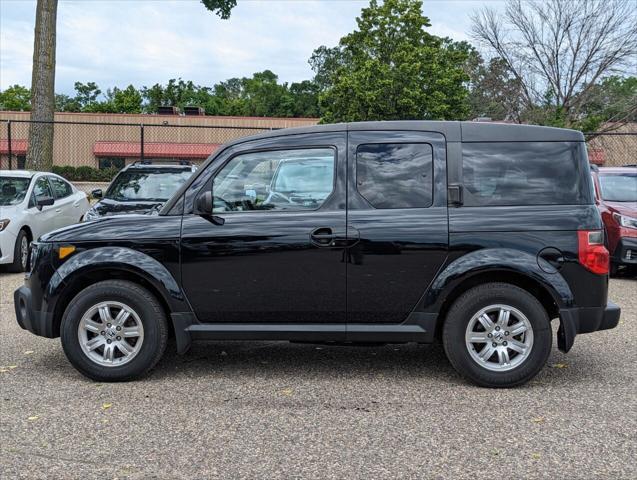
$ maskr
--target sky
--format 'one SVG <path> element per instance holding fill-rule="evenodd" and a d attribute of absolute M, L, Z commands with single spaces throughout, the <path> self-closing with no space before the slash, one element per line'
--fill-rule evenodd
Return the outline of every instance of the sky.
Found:
<path fill-rule="evenodd" d="M 270 69 L 279 76 L 280 81 L 293 82 L 312 78 L 312 72 L 307 62 L 313 51 L 321 45 L 335 46 L 340 38 L 356 28 L 356 17 L 369 0 L 239 0 L 229 20 L 222 20 L 210 12 L 197 0 L 60 0 L 58 5 L 56 92 L 72 94 L 75 81 L 96 82 L 104 92 L 109 87 L 148 86 L 180 77 L 207 86 L 232 77 L 250 76 L 255 72 Z M 0 91 L 15 83 L 30 87 L 36 0 L 0 0 Z M 469 40 L 470 14 L 484 5 L 499 6 L 502 2 L 471 0 L 424 0 L 424 12 L 432 22 L 431 33 L 459 40 Z"/>

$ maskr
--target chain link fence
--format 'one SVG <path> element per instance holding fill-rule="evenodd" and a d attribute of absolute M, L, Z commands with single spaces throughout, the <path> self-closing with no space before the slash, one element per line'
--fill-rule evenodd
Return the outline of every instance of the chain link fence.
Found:
<path fill-rule="evenodd" d="M 587 134 L 587 141 L 589 157 L 590 162 L 597 165 L 607 167 L 616 167 L 637 164 L 637 131 L 635 132 L 615 132 L 596 134 L 598 133 Z"/>

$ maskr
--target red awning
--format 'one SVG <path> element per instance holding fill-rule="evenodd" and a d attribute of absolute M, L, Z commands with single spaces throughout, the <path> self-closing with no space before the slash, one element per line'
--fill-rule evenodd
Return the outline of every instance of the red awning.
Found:
<path fill-rule="evenodd" d="M 144 142 L 144 156 L 147 158 L 168 158 L 191 159 L 205 159 L 218 148 L 220 144 L 178 143 L 148 142 Z M 120 157 L 133 158 L 141 156 L 140 142 L 97 141 L 94 145 L 93 150 L 94 155 L 98 157 Z"/>
<path fill-rule="evenodd" d="M 27 139 L 11 139 L 11 151 L 12 155 L 26 155 L 27 149 Z M 0 142 L 0 154 L 9 154 L 9 143 L 7 139 L 2 139 Z"/>

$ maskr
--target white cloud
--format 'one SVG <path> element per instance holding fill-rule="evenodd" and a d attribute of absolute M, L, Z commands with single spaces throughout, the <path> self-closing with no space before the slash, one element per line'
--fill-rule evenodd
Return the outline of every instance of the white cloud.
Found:
<path fill-rule="evenodd" d="M 232 77 L 247 76 L 267 68 L 278 74 L 282 81 L 297 81 L 311 77 L 312 73 L 307 62 L 313 50 L 321 45 L 334 46 L 341 37 L 355 28 L 355 19 L 368 0 L 298 1 L 240 1 L 229 21 L 224 21 L 205 9 L 198 0 L 130 1 L 96 1 L 61 0 L 58 9 L 58 25 L 56 91 L 72 94 L 74 81 L 96 81 L 103 91 L 112 86 L 149 85 L 179 77 L 208 85 Z M 30 85 L 35 1 L 0 0 L 0 90 L 14 83 Z M 432 21 L 431 33 L 461 40 L 467 39 L 468 15 L 479 4 L 470 1 L 452 2 L 425 0 L 424 12 Z"/>

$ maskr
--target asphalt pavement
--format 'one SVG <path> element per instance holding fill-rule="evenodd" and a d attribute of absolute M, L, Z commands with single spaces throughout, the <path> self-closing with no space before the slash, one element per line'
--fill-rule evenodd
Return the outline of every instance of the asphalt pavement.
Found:
<path fill-rule="evenodd" d="M 620 325 L 614 330 L 578 336 L 571 353 L 564 355 L 555 346 L 546 368 L 529 384 L 512 390 L 489 390 L 469 385 L 453 371 L 440 346 L 405 345 L 377 347 L 322 346 L 276 342 L 218 342 L 195 345 L 185 356 L 176 356 L 173 344 L 151 375 L 140 381 L 117 384 L 96 384 L 77 373 L 66 360 L 58 339 L 39 338 L 19 328 L 14 318 L 12 291 L 22 283 L 22 275 L 0 273 L 0 478 L 170 478 L 308 478 L 317 479 L 370 478 L 478 479 L 485 478 L 635 479 L 637 475 L 637 279 L 621 278 L 610 281 L 610 298 L 624 309 Z"/>

